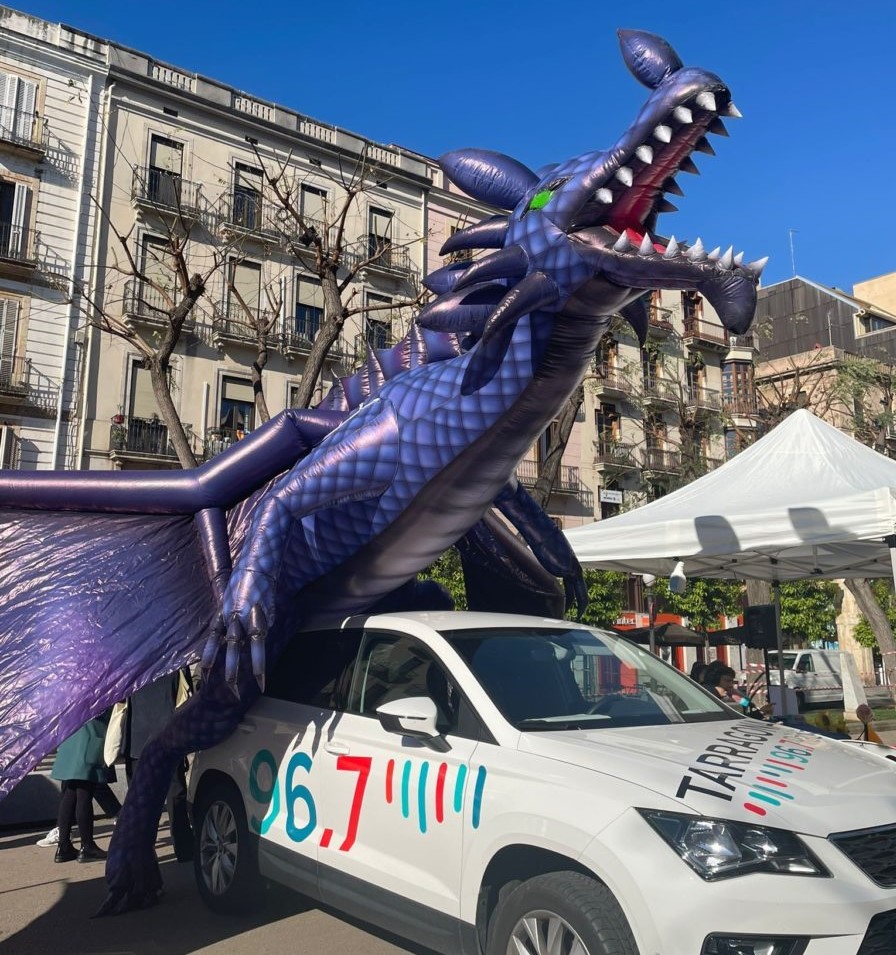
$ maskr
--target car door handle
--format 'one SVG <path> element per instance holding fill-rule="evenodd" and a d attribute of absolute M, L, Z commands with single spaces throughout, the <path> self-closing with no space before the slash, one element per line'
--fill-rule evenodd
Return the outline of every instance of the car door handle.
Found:
<path fill-rule="evenodd" d="M 325 750 L 334 755 L 344 755 L 349 754 L 350 748 L 347 744 L 339 742 L 330 741 L 325 744 Z"/>
<path fill-rule="evenodd" d="M 248 721 L 242 721 L 238 726 L 239 730 L 243 733 L 249 734 L 254 733 L 258 726 L 254 722 Z"/>

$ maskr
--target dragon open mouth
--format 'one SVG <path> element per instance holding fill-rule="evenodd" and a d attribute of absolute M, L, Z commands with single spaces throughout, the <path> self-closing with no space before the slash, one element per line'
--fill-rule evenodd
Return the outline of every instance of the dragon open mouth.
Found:
<path fill-rule="evenodd" d="M 596 317 L 621 311 L 632 319 L 641 338 L 646 334 L 646 318 L 627 308 L 650 289 L 696 290 L 705 296 L 729 330 L 742 334 L 752 321 L 756 303 L 756 286 L 766 259 L 743 265 L 743 253 L 718 248 L 707 251 L 699 238 L 690 244 L 654 234 L 658 215 L 676 210 L 666 195 L 683 195 L 675 177 L 681 173 L 697 173 L 694 153 L 714 154 L 708 136 L 727 134 L 722 117 L 740 117 L 726 85 L 714 73 L 683 65 L 674 50 L 660 37 L 640 31 L 619 31 L 623 57 L 634 76 L 652 91 L 633 124 L 610 149 L 588 153 L 535 173 L 508 156 L 483 150 L 460 150 L 442 157 L 440 164 L 450 178 L 470 195 L 509 211 L 454 234 L 442 248 L 443 253 L 479 248 L 499 250 L 472 262 L 455 263 L 428 276 L 424 284 L 441 296 L 417 318 L 434 328 L 471 328 L 487 335 L 534 310 Z"/>

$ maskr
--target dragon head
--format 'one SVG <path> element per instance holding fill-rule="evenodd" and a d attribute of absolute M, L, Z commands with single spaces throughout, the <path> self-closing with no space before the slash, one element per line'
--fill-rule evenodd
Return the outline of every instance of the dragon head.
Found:
<path fill-rule="evenodd" d="M 680 172 L 697 173 L 692 153 L 713 153 L 707 134 L 728 135 L 721 117 L 740 117 L 728 89 L 718 76 L 701 69 L 685 67 L 671 46 L 657 35 L 639 31 L 619 31 L 623 56 L 633 75 L 652 91 L 634 122 L 610 149 L 594 152 L 533 172 L 507 155 L 469 148 L 445 154 L 439 161 L 448 178 L 473 197 L 509 211 L 454 234 L 442 247 L 442 253 L 479 248 L 499 250 L 473 262 L 456 262 L 429 275 L 424 284 L 440 296 L 420 313 L 421 325 L 444 330 L 472 330 L 486 338 L 535 309 L 586 318 L 621 313 L 632 323 L 643 343 L 648 323 L 644 291 L 655 289 L 695 290 L 706 296 L 727 329 L 740 334 L 749 327 L 755 311 L 757 282 L 766 260 L 743 265 L 743 253 L 706 251 L 699 238 L 691 245 L 655 234 L 658 214 L 676 210 L 665 194 L 683 195 L 674 178 Z"/>

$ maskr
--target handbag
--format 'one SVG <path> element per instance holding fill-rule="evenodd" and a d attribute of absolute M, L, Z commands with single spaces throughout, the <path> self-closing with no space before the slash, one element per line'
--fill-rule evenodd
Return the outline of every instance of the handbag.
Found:
<path fill-rule="evenodd" d="M 128 709 L 127 701 L 117 703 L 113 706 L 104 741 L 103 758 L 106 766 L 112 766 L 122 754 L 125 740 L 125 728 Z"/>

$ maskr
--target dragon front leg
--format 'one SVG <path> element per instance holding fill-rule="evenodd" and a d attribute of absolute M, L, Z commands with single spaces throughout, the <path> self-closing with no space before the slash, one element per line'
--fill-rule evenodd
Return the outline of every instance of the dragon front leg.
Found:
<path fill-rule="evenodd" d="M 588 603 L 588 592 L 581 566 L 563 533 L 525 489 L 514 478 L 501 492 L 494 502 L 499 511 L 520 533 L 542 566 L 551 573 L 563 580 L 567 601 L 567 609 L 575 607 L 578 619 L 582 618 Z"/>

